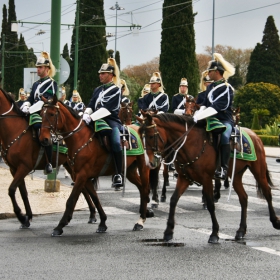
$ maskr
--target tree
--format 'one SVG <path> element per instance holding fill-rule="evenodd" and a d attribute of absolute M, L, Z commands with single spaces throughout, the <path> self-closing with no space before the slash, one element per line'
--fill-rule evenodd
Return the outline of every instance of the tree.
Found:
<path fill-rule="evenodd" d="M 269 83 L 280 86 L 280 43 L 279 38 L 278 31 L 275 25 L 274 18 L 271 16 L 269 16 L 266 22 L 262 43 L 258 43 L 254 49 L 251 55 L 250 62 L 248 67 L 247 80 L 248 83 L 258 83 L 260 82 Z"/>
<path fill-rule="evenodd" d="M 94 1 L 90 0 L 81 0 L 80 3 L 81 10 L 80 11 L 80 22 L 95 25 L 104 25 L 104 28 L 88 27 L 79 27 L 79 60 L 78 71 L 79 83 L 78 90 L 81 96 L 82 96 L 83 102 L 88 103 L 92 95 L 93 89 L 100 85 L 99 77 L 98 76 L 98 72 L 102 64 L 107 62 L 107 53 L 106 49 L 107 43 L 106 38 L 103 38 L 103 36 L 106 32 L 105 27 L 106 25 L 104 11 L 104 5 L 103 0 L 98 0 Z M 71 51 L 74 51 L 74 46 L 72 44 Z M 98 16 L 93 19 L 93 15 L 98 15 Z"/>
<path fill-rule="evenodd" d="M 157 57 L 153 59 L 152 60 L 140 65 L 136 66 L 134 66 L 130 65 L 125 68 L 124 68 L 122 72 L 126 74 L 129 78 L 133 78 L 139 85 L 141 88 L 141 90 L 144 86 L 144 85 L 148 83 L 153 73 L 154 72 L 158 72 L 159 70 L 159 58 Z"/>
<path fill-rule="evenodd" d="M 193 14 L 192 1 L 186 2 L 186 5 L 175 5 L 185 2 L 184 0 L 165 0 L 163 4 L 163 10 L 162 33 L 160 61 L 160 70 L 166 92 L 171 99 L 174 94 L 178 92 L 178 88 L 181 78 L 187 78 L 189 86 L 189 93 L 194 96 L 197 95 L 199 80 L 200 80 L 195 51 L 195 43 L 194 20 L 195 14 Z"/>
<path fill-rule="evenodd" d="M 266 83 L 249 83 L 237 91 L 234 96 L 234 103 L 235 107 L 240 107 L 242 125 L 247 127 L 251 127 L 254 113 L 257 113 L 260 118 L 263 127 L 267 124 L 273 123 L 278 116 L 279 112 L 280 102 L 280 87 L 272 84 Z"/>
<path fill-rule="evenodd" d="M 118 51 L 116 51 L 115 58 L 115 60 L 119 68 L 120 69 L 121 69 L 120 66 L 120 52 Z"/>

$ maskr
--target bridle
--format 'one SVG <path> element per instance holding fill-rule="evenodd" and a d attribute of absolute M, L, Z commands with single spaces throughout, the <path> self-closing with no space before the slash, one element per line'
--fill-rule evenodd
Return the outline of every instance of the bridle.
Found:
<path fill-rule="evenodd" d="M 128 118 L 129 121 L 130 120 L 132 119 L 132 108 L 133 107 L 129 106 L 129 104 L 126 104 L 126 106 L 122 106 L 120 107 L 120 111 L 122 116 L 121 120 L 122 120 L 125 125 Z M 131 117 L 129 118 L 130 117 L 126 118 L 128 115 L 129 117 L 129 113 L 131 113 Z M 128 113 L 125 113 L 125 109 L 126 111 Z"/>
<path fill-rule="evenodd" d="M 61 132 L 57 129 L 59 116 L 60 116 L 59 105 L 45 104 L 44 104 L 42 109 L 42 113 L 41 113 L 46 120 L 48 121 L 49 125 L 47 126 L 42 126 L 42 128 L 46 128 L 50 130 L 50 134 L 55 136 L 58 140 L 63 140 L 71 136 L 79 131 L 86 126 L 81 126 L 83 120 L 82 117 L 77 127 L 71 131 L 67 132 Z M 49 108 L 52 107 L 56 108 L 55 119 L 52 123 L 46 114 L 48 109 Z M 62 136 L 63 134 L 67 134 L 66 136 Z"/>

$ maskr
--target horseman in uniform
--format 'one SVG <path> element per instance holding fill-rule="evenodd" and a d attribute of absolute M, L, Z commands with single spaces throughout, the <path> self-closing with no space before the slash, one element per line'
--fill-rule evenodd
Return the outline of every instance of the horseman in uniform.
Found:
<path fill-rule="evenodd" d="M 159 72 L 154 72 L 151 78 L 149 83 L 150 85 L 150 93 L 146 94 L 143 98 L 143 110 L 146 111 L 157 111 L 158 114 L 167 112 L 169 108 L 169 103 L 168 94 L 164 93 L 162 80 L 161 76 Z"/>
<path fill-rule="evenodd" d="M 43 95 L 47 99 L 52 96 L 56 94 L 57 90 L 57 84 L 52 78 L 55 74 L 55 69 L 48 52 L 42 52 L 36 63 L 37 75 L 41 78 L 33 84 L 32 89 L 29 96 L 26 100 L 21 107 L 22 111 L 27 114 L 29 113 L 30 106 L 36 103 L 40 100 Z M 52 155 L 52 144 L 45 147 L 45 151 L 47 159 L 47 164 L 45 168 L 45 173 L 47 174 L 52 173 L 52 167 L 51 163 Z M 38 132 L 41 127 L 42 120 L 39 114 L 35 113 L 30 115 L 29 124 L 33 126 Z"/>
<path fill-rule="evenodd" d="M 186 97 L 187 98 L 193 98 L 193 96 L 189 95 L 188 94 L 188 82 L 186 78 L 182 78 L 179 87 L 179 93 L 175 94 L 172 98 L 172 102 L 171 109 L 173 113 L 180 115 L 184 114 L 185 110 Z"/>
<path fill-rule="evenodd" d="M 141 93 L 141 97 L 139 97 L 138 102 L 138 116 L 142 115 L 141 114 L 141 110 L 143 109 L 143 97 L 150 92 L 150 84 L 145 84 L 145 85 L 142 90 Z"/>
<path fill-rule="evenodd" d="M 119 69 L 114 58 L 108 58 L 108 61 L 102 65 L 99 71 L 99 78 L 102 85 L 96 88 L 93 93 L 92 97 L 83 115 L 83 119 L 88 125 L 92 120 L 90 115 L 95 112 L 102 108 L 106 109 L 110 112 L 109 116 L 104 117 L 104 119 L 112 129 L 109 136 L 116 167 L 116 173 L 113 178 L 113 186 L 116 188 L 123 186 L 122 170 L 123 164 L 123 159 L 121 142 L 120 137 L 120 129 L 122 129 L 122 125 L 120 120 L 118 116 L 120 108 L 121 94 L 119 75 Z"/>
<path fill-rule="evenodd" d="M 72 99 L 71 101 L 66 100 L 64 103 L 68 106 L 70 107 L 79 113 L 79 115 L 82 115 L 85 109 L 85 107 L 84 103 L 83 103 L 78 91 L 77 90 L 73 90 Z"/>
<path fill-rule="evenodd" d="M 19 109 L 27 99 L 27 95 L 24 89 L 25 88 L 20 88 L 19 91 L 19 98 L 16 102 L 16 104 L 18 105 Z"/>
<path fill-rule="evenodd" d="M 215 171 L 215 178 L 225 180 L 227 176 L 228 165 L 230 157 L 230 138 L 231 134 L 234 124 L 231 107 L 232 106 L 234 90 L 232 86 L 226 80 L 235 73 L 235 68 L 228 62 L 223 58 L 221 54 L 214 53 L 214 59 L 208 63 L 208 67 L 207 72 L 210 79 L 215 81 L 209 85 L 206 90 L 205 97 L 202 103 L 201 102 L 202 107 L 194 117 L 194 122 L 199 114 L 207 115 L 209 116 L 208 112 L 213 115 L 222 123 L 226 126 L 226 130 L 221 134 L 220 146 L 221 160 L 221 165 L 220 169 Z M 203 110 L 203 106 L 207 106 L 205 110 Z"/>
<path fill-rule="evenodd" d="M 125 80 L 121 79 L 120 81 L 121 85 L 121 92 L 122 96 L 121 98 L 121 102 L 130 103 L 129 95 L 130 93 Z"/>
<path fill-rule="evenodd" d="M 61 96 L 60 101 L 62 101 L 65 105 L 67 101 L 68 103 L 68 100 L 66 100 L 66 90 L 64 86 L 62 86 L 61 89 Z"/>

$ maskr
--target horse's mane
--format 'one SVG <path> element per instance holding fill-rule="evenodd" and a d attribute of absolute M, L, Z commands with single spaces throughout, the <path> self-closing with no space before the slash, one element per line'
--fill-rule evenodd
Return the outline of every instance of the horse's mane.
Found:
<path fill-rule="evenodd" d="M 14 105 L 13 110 L 16 114 L 20 116 L 24 116 L 24 117 L 26 116 L 20 109 L 16 103 L 13 97 L 4 90 L 1 87 L 0 90 L 4 95 L 8 101 L 12 103 Z"/>
<path fill-rule="evenodd" d="M 193 118 L 189 116 L 182 115 L 178 115 L 171 113 L 166 113 L 162 114 L 159 114 L 152 116 L 159 119 L 160 121 L 165 122 L 175 122 L 185 126 L 186 122 L 187 122 L 189 126 L 189 124 L 193 124 Z"/>
<path fill-rule="evenodd" d="M 75 119 L 79 119 L 80 121 L 81 117 L 81 116 L 78 115 L 77 111 L 75 111 L 72 107 L 68 106 L 61 101 L 59 99 L 58 101 L 60 104 L 61 105 L 65 107 L 71 114 Z"/>

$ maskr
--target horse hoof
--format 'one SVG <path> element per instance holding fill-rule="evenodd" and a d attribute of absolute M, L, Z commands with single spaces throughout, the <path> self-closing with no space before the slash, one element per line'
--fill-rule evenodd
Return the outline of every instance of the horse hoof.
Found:
<path fill-rule="evenodd" d="M 136 223 L 133 228 L 133 231 L 142 231 L 143 229 L 143 225 L 141 225 L 137 223 Z"/>
<path fill-rule="evenodd" d="M 158 208 L 158 204 L 151 204 L 151 208 L 153 209 L 157 209 Z"/>
<path fill-rule="evenodd" d="M 30 223 L 28 218 L 26 215 L 25 220 L 22 224 L 21 223 L 20 229 L 28 229 L 30 227 Z"/>
<path fill-rule="evenodd" d="M 107 226 L 99 226 L 97 230 L 96 229 L 96 233 L 105 233 L 107 229 Z"/>
<path fill-rule="evenodd" d="M 203 207 L 203 209 L 206 210 L 208 209 L 206 204 L 204 202 Z"/>
<path fill-rule="evenodd" d="M 165 233 L 163 238 L 165 242 L 169 242 L 170 241 L 173 239 L 173 233 L 167 234 Z"/>
<path fill-rule="evenodd" d="M 62 235 L 63 231 L 64 230 L 60 229 L 62 230 L 54 229 L 52 235 L 50 236 L 55 237 L 57 237 Z"/>
<path fill-rule="evenodd" d="M 94 216 L 94 218 L 89 218 L 88 224 L 94 224 L 98 221 L 97 220 Z"/>
<path fill-rule="evenodd" d="M 166 198 L 167 197 L 161 196 L 161 200 L 159 201 L 163 202 L 166 202 Z"/>
<path fill-rule="evenodd" d="M 237 231 L 236 233 L 235 240 L 240 240 L 244 239 L 245 235 L 245 233 L 240 231 Z"/>
<path fill-rule="evenodd" d="M 279 230 L 280 228 L 280 221 L 278 220 L 274 222 L 272 222 L 274 228 Z"/>
<path fill-rule="evenodd" d="M 211 235 L 208 241 L 208 243 L 217 244 L 219 240 L 219 237 L 217 236 Z"/>
<path fill-rule="evenodd" d="M 154 211 L 152 209 L 148 209 L 150 210 L 147 210 L 146 214 L 146 218 L 150 218 L 154 217 Z"/>
<path fill-rule="evenodd" d="M 169 181 L 167 181 L 165 186 L 167 187 L 171 186 L 170 185 Z"/>

